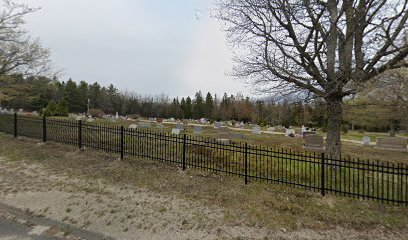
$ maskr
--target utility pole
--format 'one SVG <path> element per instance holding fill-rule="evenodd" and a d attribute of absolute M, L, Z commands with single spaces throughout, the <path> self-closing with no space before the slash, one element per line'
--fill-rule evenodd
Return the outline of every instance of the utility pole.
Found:
<path fill-rule="evenodd" d="M 90 100 L 88 97 L 87 104 L 87 115 L 89 116 Z"/>

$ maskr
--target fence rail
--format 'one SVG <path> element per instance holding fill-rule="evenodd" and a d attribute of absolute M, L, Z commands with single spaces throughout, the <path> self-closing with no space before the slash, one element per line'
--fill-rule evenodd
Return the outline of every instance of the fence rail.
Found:
<path fill-rule="evenodd" d="M 188 168 L 192 168 L 243 177 L 246 185 L 249 181 L 262 181 L 318 191 L 323 195 L 327 193 L 332 193 L 344 196 L 355 197 L 408 206 L 408 166 L 405 164 L 346 158 L 340 159 L 335 159 L 320 153 L 320 154 L 279 149 L 263 146 L 250 145 L 246 143 L 222 143 L 210 138 L 186 135 L 175 135 L 167 133 L 133 129 L 126 129 L 122 126 L 110 126 L 94 123 L 85 123 L 77 121 L 13 115 L 0 115 L 0 131 L 19 136 L 24 136 L 39 139 L 45 142 L 49 140 L 74 145 L 80 148 L 84 147 L 119 154 L 122 159 L 125 155 L 142 157 L 180 166 L 184 170 Z"/>

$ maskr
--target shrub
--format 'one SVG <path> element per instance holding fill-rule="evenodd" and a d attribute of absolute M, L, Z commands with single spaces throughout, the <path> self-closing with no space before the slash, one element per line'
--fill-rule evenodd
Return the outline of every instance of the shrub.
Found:
<path fill-rule="evenodd" d="M 132 114 L 128 115 L 128 117 L 133 119 L 137 119 L 141 118 L 141 115 L 139 114 Z"/>
<path fill-rule="evenodd" d="M 91 110 L 90 108 L 88 114 L 94 117 L 98 117 L 99 118 L 103 117 L 104 113 L 102 110 L 93 108 Z"/>
<path fill-rule="evenodd" d="M 67 117 L 69 113 L 69 110 L 67 105 L 65 101 L 60 101 L 57 105 L 54 112 L 53 111 L 53 116 L 62 116 Z"/>

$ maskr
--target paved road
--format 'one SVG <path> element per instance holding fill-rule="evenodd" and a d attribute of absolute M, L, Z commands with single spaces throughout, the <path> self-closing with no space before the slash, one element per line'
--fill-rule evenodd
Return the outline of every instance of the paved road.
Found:
<path fill-rule="evenodd" d="M 33 229 L 32 227 L 17 223 L 11 220 L 3 218 L 0 217 L 0 240 L 57 240 L 61 238 L 45 236 L 42 234 L 37 235 L 32 231 Z"/>
<path fill-rule="evenodd" d="M 101 234 L 77 228 L 74 226 L 39 216 L 32 215 L 20 209 L 4 204 L 0 202 L 0 240 L 59 240 L 63 239 L 76 240 L 84 239 L 91 240 L 112 240 L 112 238 L 101 235 Z M 63 229 L 69 229 L 69 234 L 66 236 Z"/>

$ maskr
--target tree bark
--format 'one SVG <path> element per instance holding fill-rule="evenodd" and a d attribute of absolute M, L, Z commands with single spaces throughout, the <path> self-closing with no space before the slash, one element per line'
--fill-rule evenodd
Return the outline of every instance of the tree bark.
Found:
<path fill-rule="evenodd" d="M 327 130 L 326 147 L 326 151 L 327 155 L 336 159 L 341 159 L 341 145 L 340 136 L 342 117 L 343 108 L 342 103 L 342 98 L 326 98 L 327 108 Z"/>

